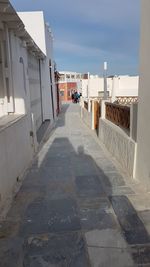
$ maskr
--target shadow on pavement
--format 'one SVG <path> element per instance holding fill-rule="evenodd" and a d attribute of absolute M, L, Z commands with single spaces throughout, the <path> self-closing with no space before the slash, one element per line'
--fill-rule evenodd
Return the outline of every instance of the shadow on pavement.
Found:
<path fill-rule="evenodd" d="M 66 113 L 70 105 L 68 104 L 63 104 L 61 110 L 60 114 L 59 115 L 56 123 L 56 127 L 61 127 L 65 126 L 65 119 Z"/>
<path fill-rule="evenodd" d="M 94 230 L 99 231 L 112 230 L 121 231 L 121 236 L 123 236 L 133 260 L 137 264 L 150 263 L 149 236 L 143 224 L 126 195 L 114 195 L 114 185 L 110 175 L 106 175 L 90 155 L 86 154 L 83 146 L 78 146 L 77 153 L 68 138 L 55 138 L 53 142 L 48 148 L 42 162 L 39 167 L 38 157 L 26 176 L 21 188 L 15 198 L 5 221 L 1 224 L 0 231 L 0 258 L 1 266 L 12 267 L 40 267 L 44 266 L 71 267 L 86 267 L 90 266 L 88 251 L 89 244 L 85 240 L 86 234 Z M 101 245 L 97 245 L 97 249 L 102 250 L 102 241 L 105 243 L 105 250 L 110 249 L 109 237 L 103 236 L 104 239 L 108 238 L 107 242 L 104 240 L 98 240 Z M 65 126 L 65 116 L 62 114 L 61 120 L 58 119 L 57 127 Z M 69 105 L 65 105 L 62 112 L 66 111 Z M 119 249 L 116 257 L 122 257 Z"/>

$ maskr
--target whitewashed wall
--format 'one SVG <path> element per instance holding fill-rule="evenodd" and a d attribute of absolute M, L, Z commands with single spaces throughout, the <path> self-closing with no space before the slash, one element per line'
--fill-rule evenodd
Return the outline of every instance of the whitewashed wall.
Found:
<path fill-rule="evenodd" d="M 56 100 L 57 102 L 56 94 L 56 90 L 54 78 L 54 72 L 53 51 L 53 38 L 49 28 L 48 25 L 45 24 L 43 12 L 39 11 L 40 12 L 19 12 L 18 14 L 23 21 L 25 25 L 26 29 L 32 37 L 35 42 L 45 55 L 45 59 L 41 62 L 41 66 L 42 80 L 41 79 L 42 85 L 42 90 L 43 112 L 43 119 L 45 120 L 50 119 L 52 123 L 56 116 L 56 111 L 57 107 Z M 52 67 L 52 84 L 50 80 L 49 62 L 51 59 Z M 52 86 L 53 98 L 53 106 L 52 104 L 51 84 Z M 53 116 L 53 107 L 54 105 L 54 119 Z"/>
<path fill-rule="evenodd" d="M 150 33 L 149 29 L 150 21 L 150 1 L 148 0 L 141 1 L 142 7 L 141 34 L 140 57 L 140 72 L 139 93 L 138 116 L 138 121 L 137 142 L 138 146 L 137 147 L 137 155 L 136 174 L 136 178 L 141 181 L 148 191 L 150 190 L 150 62 L 149 58 L 150 44 Z"/>
<path fill-rule="evenodd" d="M 83 97 L 87 97 L 87 91 L 88 81 L 89 80 L 85 79 L 83 80 L 82 81 L 82 86 L 81 84 L 82 90 L 82 95 Z"/>
<path fill-rule="evenodd" d="M 11 31 L 10 34 L 11 56 L 12 72 L 12 82 L 14 101 L 14 113 L 17 117 L 14 122 L 8 123 L 0 128 L 0 208 L 6 205 L 6 200 L 11 199 L 13 189 L 19 178 L 20 178 L 24 171 L 28 166 L 33 156 L 33 145 L 32 140 L 30 136 L 30 132 L 32 129 L 30 111 L 30 101 L 29 82 L 27 72 L 28 67 L 27 63 L 28 61 L 26 48 L 23 45 L 22 41 Z"/>
<path fill-rule="evenodd" d="M 30 137 L 29 130 L 30 130 L 28 122 L 28 118 L 27 116 L 23 116 L 23 117 L 19 119 L 14 123 L 0 131 L 0 187 L 0 208 L 4 208 L 6 204 L 6 200 L 11 200 L 13 189 L 18 180 L 21 176 L 28 166 L 32 158 L 33 154 L 30 141 Z"/>
<path fill-rule="evenodd" d="M 89 95 L 90 97 L 94 96 L 98 96 L 98 92 L 101 91 L 103 91 L 104 86 L 104 82 L 102 78 L 91 78 L 93 79 L 89 79 Z"/>
<path fill-rule="evenodd" d="M 26 48 L 23 47 L 23 45 L 22 41 L 11 32 L 11 46 L 12 56 L 11 54 L 12 60 L 12 65 L 13 89 L 14 95 L 15 113 L 18 114 L 23 114 L 27 113 L 29 109 L 29 105 L 28 101 L 29 97 L 29 86 L 27 74 L 27 52 Z"/>
<path fill-rule="evenodd" d="M 28 53 L 28 73 L 29 83 L 30 93 L 30 97 L 31 113 L 33 114 L 34 118 L 35 125 L 37 130 L 39 129 L 43 121 L 43 118 L 42 113 L 43 115 L 42 103 L 41 90 L 40 79 L 39 60 L 40 59 L 35 58 L 32 54 Z"/>
<path fill-rule="evenodd" d="M 52 34 L 51 34 L 48 26 L 46 24 L 45 27 L 45 31 L 46 49 L 47 52 L 46 63 L 49 68 L 49 60 L 51 63 L 51 71 L 50 71 L 48 67 L 48 71 L 47 76 L 50 80 L 49 79 L 49 84 L 50 90 L 47 91 L 48 95 L 50 95 L 50 102 L 47 102 L 46 106 L 47 108 L 51 108 L 51 121 L 53 118 L 53 113 L 54 111 L 54 119 L 56 118 L 57 102 L 57 98 L 55 82 L 54 71 L 54 66 L 53 49 L 53 38 Z M 49 78 L 50 74 L 51 73 L 51 79 Z M 46 102 L 48 100 L 47 96 L 46 98 Z M 53 105 L 52 102 L 52 100 L 53 101 Z M 53 97 L 53 100 L 52 99 Z M 53 110 L 52 109 L 53 107 Z"/>
<path fill-rule="evenodd" d="M 40 73 L 39 66 L 39 57 L 34 55 L 28 51 L 24 42 L 11 30 L 10 33 L 10 43 L 11 47 L 10 52 L 10 56 L 11 62 L 9 62 L 12 72 L 12 96 L 14 100 L 13 110 L 16 117 L 15 121 L 7 124 L 7 127 L 0 127 L 0 201 L 0 209 L 5 205 L 6 199 L 10 198 L 11 199 L 13 188 L 31 161 L 36 150 L 36 135 L 32 138 L 30 135 L 31 132 L 36 133 L 36 131 L 40 126 L 42 122 L 41 113 L 41 108 L 40 81 L 39 77 Z M 52 46 L 49 46 L 49 42 L 52 42 L 51 35 L 47 36 L 48 32 L 45 32 L 45 26 L 43 18 L 40 12 L 41 18 L 36 25 L 34 18 L 28 21 L 32 25 L 32 20 L 34 25 L 32 32 L 35 26 L 40 36 L 41 48 L 48 56 L 45 55 L 45 59 L 41 60 L 41 82 L 42 96 L 43 116 L 44 120 L 49 119 L 53 121 L 52 110 L 52 106 L 50 85 L 49 64 L 49 59 L 53 60 L 51 56 L 52 52 Z M 35 113 L 35 129 L 32 123 L 31 113 Z M 55 89 L 54 80 L 54 74 L 53 72 L 52 81 L 52 85 Z M 54 111 L 57 109 L 54 106 Z M 55 97 L 55 90 L 54 92 L 54 99 Z"/>
<path fill-rule="evenodd" d="M 116 96 L 138 96 L 138 87 L 139 77 L 137 76 L 118 76 L 111 78 L 107 78 L 107 91 L 108 91 L 110 96 L 111 96 L 115 99 Z M 102 78 L 93 77 L 88 80 L 83 80 L 82 83 L 82 91 L 83 97 L 87 97 L 87 91 L 89 92 L 89 96 L 92 97 L 98 97 L 100 91 L 102 92 L 104 89 L 104 79 Z"/>
<path fill-rule="evenodd" d="M 116 96 L 138 96 L 138 89 L 139 77 L 137 76 L 120 76 L 113 79 L 118 79 L 118 88 L 116 88 Z"/>

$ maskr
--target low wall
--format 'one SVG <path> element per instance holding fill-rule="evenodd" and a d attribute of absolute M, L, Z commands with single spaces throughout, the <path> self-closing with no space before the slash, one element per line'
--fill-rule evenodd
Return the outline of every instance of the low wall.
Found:
<path fill-rule="evenodd" d="M 29 165 L 29 164 L 32 159 L 32 151 L 30 137 L 30 133 L 28 129 L 28 120 L 27 116 L 23 116 L 14 121 L 2 129 L 0 129 L 0 146 L 1 150 L 0 157 L 0 206 L 1 210 L 6 204 L 6 200 L 7 201 L 9 197 L 11 200 L 13 189 L 17 181 L 25 170 Z"/>
<path fill-rule="evenodd" d="M 84 123 L 91 129 L 92 127 L 92 113 L 87 111 L 86 109 L 81 107 L 81 117 Z"/>
<path fill-rule="evenodd" d="M 115 125 L 109 121 L 105 119 L 100 119 L 99 128 L 99 138 L 113 157 L 117 160 L 124 170 L 132 177 L 134 176 L 134 163 L 135 159 L 136 143 L 119 127 Z"/>

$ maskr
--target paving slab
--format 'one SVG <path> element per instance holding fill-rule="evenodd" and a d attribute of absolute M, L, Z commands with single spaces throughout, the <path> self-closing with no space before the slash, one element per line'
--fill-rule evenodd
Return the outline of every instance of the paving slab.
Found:
<path fill-rule="evenodd" d="M 135 246 L 135 247 L 133 246 L 131 250 L 132 256 L 133 259 L 135 263 L 141 266 L 150 266 L 150 245 L 144 245 L 142 246 L 137 246 L 139 247 Z"/>
<path fill-rule="evenodd" d="M 24 245 L 24 267 L 50 266 L 71 267 L 76 267 L 89 266 L 89 261 L 83 236 L 79 233 L 69 233 L 71 234 L 48 235 L 47 234 L 39 235 L 29 236 Z"/>
<path fill-rule="evenodd" d="M 126 196 L 114 196 L 110 197 L 110 199 L 111 202 L 118 220 L 120 224 L 123 231 L 124 236 L 128 243 L 128 244 L 132 245 L 139 244 L 145 244 L 150 243 L 150 238 L 148 233 L 143 223 L 139 217 L 136 211 L 133 207 L 130 202 Z"/>
<path fill-rule="evenodd" d="M 11 238 L 0 239 L 0 266 L 3 267 L 24 267 L 23 264 L 23 239 L 22 239 L 18 237 L 15 237 Z"/>
<path fill-rule="evenodd" d="M 106 248 L 117 248 L 124 249 L 128 247 L 128 245 L 121 232 L 120 229 L 100 229 L 102 230 L 94 229 L 96 230 L 89 231 L 85 233 L 86 240 L 88 247 Z"/>
<path fill-rule="evenodd" d="M 101 196 L 104 196 L 105 194 L 103 187 L 100 181 L 98 176 L 94 175 L 88 175 L 84 176 L 84 175 L 82 176 L 77 176 L 75 181 L 76 185 L 76 190 L 79 197 L 84 197 L 93 198 Z"/>
<path fill-rule="evenodd" d="M 80 212 L 80 216 L 82 228 L 85 231 L 95 229 L 110 229 L 117 228 L 117 226 L 114 215 L 113 213 L 106 211 L 102 209 L 92 209 L 87 208 L 85 209 L 81 209 Z"/>
<path fill-rule="evenodd" d="M 88 250 L 90 259 L 91 261 L 91 266 L 98 267 L 120 267 L 134 267 L 135 265 L 133 260 L 129 253 L 126 250 L 122 249 L 116 249 L 96 248 L 90 247 Z"/>
<path fill-rule="evenodd" d="M 77 206 L 75 201 L 69 198 L 67 199 L 59 199 L 46 201 L 46 200 L 43 201 L 42 199 L 37 202 L 37 201 L 30 204 L 27 209 L 25 215 L 24 222 L 20 230 L 20 235 L 22 236 L 31 234 L 44 233 L 65 232 L 76 231 L 81 229 L 80 219 L 78 213 Z"/>

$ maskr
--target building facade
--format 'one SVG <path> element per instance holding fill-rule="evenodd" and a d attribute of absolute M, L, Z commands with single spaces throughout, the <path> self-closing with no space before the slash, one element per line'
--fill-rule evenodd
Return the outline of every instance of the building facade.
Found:
<path fill-rule="evenodd" d="M 33 39 L 45 56 L 44 60 L 41 61 L 40 64 L 41 79 L 40 81 L 42 90 L 41 94 L 41 98 L 42 98 L 44 102 L 43 105 L 43 120 L 47 120 L 50 119 L 52 123 L 55 120 L 57 111 L 57 96 L 54 71 L 56 71 L 55 70 L 53 54 L 53 36 L 50 28 L 48 24 L 46 24 L 44 19 L 44 15 L 42 11 L 37 11 L 39 12 L 19 12 L 18 14 L 24 24 L 26 29 Z M 34 109 L 39 110 L 36 106 L 36 101 L 32 103 L 35 106 Z M 33 79 L 31 82 L 36 84 L 36 78 L 34 82 Z M 34 91 L 33 93 L 33 98 L 36 97 L 36 91 L 34 97 Z M 34 65 L 32 69 L 35 69 Z M 32 72 L 31 75 L 32 77 Z"/>
<path fill-rule="evenodd" d="M 59 86 L 61 101 L 71 101 L 71 96 L 74 91 L 77 91 L 81 93 L 82 89 L 81 87 L 83 78 L 84 79 L 87 79 L 88 75 L 87 74 L 83 74 L 74 72 L 69 72 L 65 71 L 63 72 L 59 72 L 60 76 L 59 82 Z"/>
<path fill-rule="evenodd" d="M 36 42 L 35 38 L 31 36 L 31 32 L 29 33 L 23 21 L 13 8 L 9 1 L 6 0 L 0 3 L 1 16 L 0 17 L 0 152 L 0 209 L 3 210 L 8 199 L 11 199 L 14 188 L 22 177 L 24 172 L 29 165 L 38 147 L 37 136 L 39 130 L 42 124 L 48 119 L 51 123 L 54 121 L 56 114 L 56 108 L 54 76 L 52 51 L 44 50 L 41 49 Z M 49 63 L 51 59 L 51 72 L 52 80 L 50 83 L 50 72 Z M 51 85 L 53 85 L 54 98 L 52 102 Z M 46 37 L 45 23 L 43 24 L 43 31 Z M 52 106 L 54 106 L 53 112 L 52 110 Z"/>
<path fill-rule="evenodd" d="M 118 76 L 108 77 L 107 80 L 107 92 L 108 96 L 112 98 L 112 101 L 115 101 L 116 97 L 123 97 L 125 96 L 134 97 L 138 96 L 138 89 L 139 77 L 137 76 L 133 76 L 121 75 L 123 76 Z M 104 78 L 100 77 L 97 77 L 90 75 L 89 78 L 90 79 L 82 80 L 82 95 L 87 98 L 90 97 L 102 97 L 104 93 Z"/>

